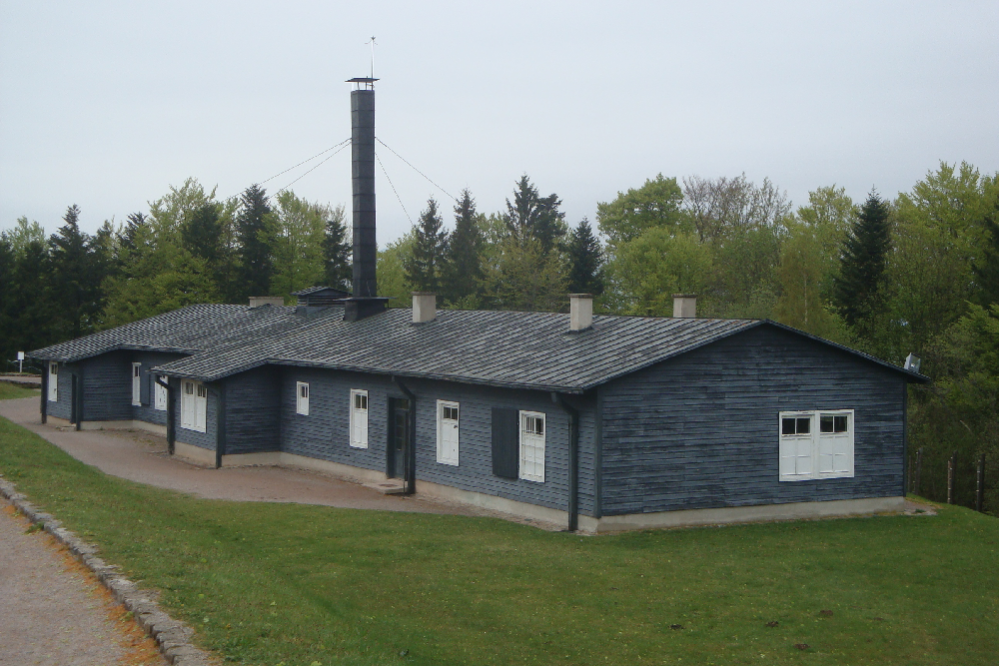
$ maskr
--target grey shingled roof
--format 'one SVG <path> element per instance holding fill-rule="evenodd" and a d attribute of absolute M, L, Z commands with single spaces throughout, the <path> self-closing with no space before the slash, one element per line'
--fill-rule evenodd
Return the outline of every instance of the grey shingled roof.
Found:
<path fill-rule="evenodd" d="M 567 314 L 514 312 L 442 310 L 432 322 L 412 325 L 410 309 L 397 309 L 356 322 L 342 322 L 338 307 L 330 312 L 249 346 L 237 345 L 171 362 L 160 367 L 167 374 L 210 382 L 265 364 L 313 367 L 507 387 L 576 393 L 764 323 L 805 335 L 772 322 L 750 320 L 690 319 L 596 316 L 591 330 L 570 333 Z M 861 354 L 864 358 L 901 372 L 899 368 Z"/>
<path fill-rule="evenodd" d="M 200 304 L 186 307 L 72 340 L 29 352 L 29 356 L 41 360 L 71 363 L 116 350 L 149 350 L 194 354 L 225 346 L 234 342 L 243 343 L 261 336 L 273 335 L 290 324 L 299 325 L 300 318 L 295 316 L 295 307 L 269 306 L 251 307 L 242 305 Z"/>
<path fill-rule="evenodd" d="M 177 351 L 189 356 L 157 367 L 162 374 L 211 382 L 267 364 L 312 367 L 526 389 L 580 393 L 598 385 L 756 326 L 769 325 L 830 345 L 907 375 L 913 382 L 927 379 L 861 353 L 768 321 L 595 316 L 592 329 L 570 333 L 567 314 L 531 312 L 438 310 L 435 321 L 412 325 L 410 309 L 395 309 L 355 322 L 344 322 L 342 306 L 303 310 L 281 306 L 196 305 L 32 352 L 37 359 L 72 362 L 117 350 Z"/>

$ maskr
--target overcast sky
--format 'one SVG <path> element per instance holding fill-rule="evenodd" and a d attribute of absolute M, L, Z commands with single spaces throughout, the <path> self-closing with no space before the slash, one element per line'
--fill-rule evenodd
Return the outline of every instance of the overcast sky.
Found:
<path fill-rule="evenodd" d="M 468 186 L 484 213 L 500 210 L 518 178 L 526 172 L 543 194 L 558 193 L 570 223 L 595 215 L 596 204 L 657 175 L 769 178 L 799 206 L 815 188 L 838 183 L 859 201 L 873 186 L 886 197 L 908 190 L 941 161 L 970 163 L 991 175 L 999 168 L 998 2 L 623 2 L 453 2 L 186 2 L 39 2 L 0 0 L 0 229 L 10 228 L 22 214 L 55 232 L 68 204 L 81 206 L 83 228 L 91 233 L 107 218 L 120 222 L 191 176 L 228 197 L 350 137 L 349 79 L 370 72 L 369 37 L 376 35 L 377 136 L 453 195 Z M 345 150 L 294 184 L 294 192 L 310 200 L 350 206 L 350 150 Z M 414 221 L 430 195 L 447 205 L 451 200 L 384 148 L 379 156 Z M 394 240 L 410 226 L 382 171 L 378 172 L 379 244 Z M 270 193 L 297 177 L 314 162 L 266 183 Z"/>

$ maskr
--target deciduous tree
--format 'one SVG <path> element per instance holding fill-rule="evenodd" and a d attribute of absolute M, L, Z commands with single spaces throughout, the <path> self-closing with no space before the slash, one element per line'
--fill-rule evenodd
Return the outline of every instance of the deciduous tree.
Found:
<path fill-rule="evenodd" d="M 600 231 L 608 238 L 608 242 L 612 249 L 622 244 L 635 239 L 648 229 L 655 227 L 663 227 L 681 231 L 689 230 L 689 219 L 682 210 L 683 193 L 675 178 L 665 178 L 659 173 L 654 180 L 647 179 L 642 188 L 628 189 L 625 193 L 619 192 L 614 201 L 597 204 L 597 220 Z"/>

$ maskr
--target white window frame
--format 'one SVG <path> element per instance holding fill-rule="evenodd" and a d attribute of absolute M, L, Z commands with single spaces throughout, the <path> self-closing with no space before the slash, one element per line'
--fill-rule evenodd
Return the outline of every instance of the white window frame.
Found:
<path fill-rule="evenodd" d="M 460 406 L 458 402 L 442 400 L 437 400 L 437 463 L 459 466 L 459 427 L 461 416 Z M 454 429 L 455 441 L 453 450 L 446 450 L 445 433 L 448 428 Z M 444 415 L 445 409 L 454 409 L 457 413 L 457 419 L 445 419 Z"/>
<path fill-rule="evenodd" d="M 350 389 L 350 419 L 349 432 L 350 446 L 354 448 L 368 449 L 368 434 L 369 414 L 370 404 L 368 391 L 360 389 Z M 364 407 L 362 408 L 357 406 L 357 397 L 363 397 Z"/>
<path fill-rule="evenodd" d="M 779 481 L 798 481 L 831 478 L 854 478 L 855 423 L 853 409 L 779 412 L 778 419 L 779 455 Z M 782 420 L 788 418 L 809 419 L 809 434 L 786 435 L 782 434 Z M 846 432 L 821 433 L 821 421 L 822 417 L 847 417 Z"/>
<path fill-rule="evenodd" d="M 545 482 L 545 443 L 547 432 L 546 413 L 520 410 L 519 415 L 519 478 L 530 481 L 539 482 Z M 541 419 L 541 435 L 527 433 L 528 419 Z"/>
<path fill-rule="evenodd" d="M 309 383 L 305 382 L 296 382 L 296 413 L 300 415 L 309 416 Z"/>
<path fill-rule="evenodd" d="M 47 381 L 48 391 L 48 402 L 58 402 L 58 388 L 59 366 L 59 362 L 49 362 L 48 372 L 49 372 Z"/>
<path fill-rule="evenodd" d="M 132 400 L 131 404 L 134 406 L 141 406 L 141 362 L 133 362 L 131 371 L 132 375 Z"/>
<path fill-rule="evenodd" d="M 153 401 L 155 410 L 164 411 L 167 409 L 168 396 L 167 395 L 167 389 L 160 384 L 158 380 L 166 380 L 165 376 L 159 375 L 154 377 L 153 384 L 154 397 Z"/>
<path fill-rule="evenodd" d="M 190 380 L 183 380 L 181 387 L 181 427 L 187 429 L 204 433 L 207 429 L 207 388 L 203 383 Z"/>

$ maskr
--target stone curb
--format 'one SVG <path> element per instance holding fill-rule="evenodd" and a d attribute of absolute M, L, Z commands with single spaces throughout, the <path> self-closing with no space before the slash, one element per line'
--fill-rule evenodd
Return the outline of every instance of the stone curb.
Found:
<path fill-rule="evenodd" d="M 28 501 L 25 495 L 16 491 L 15 485 L 0 476 L 0 494 L 6 498 L 33 523 L 40 526 L 62 544 L 66 546 L 74 556 L 84 564 L 126 609 L 133 613 L 134 619 L 156 643 L 167 661 L 174 666 L 211 666 L 214 662 L 207 653 L 191 644 L 190 639 L 194 632 L 190 627 L 170 617 L 140 589 L 117 572 L 118 566 L 108 564 L 96 556 L 98 549 L 80 539 L 49 514 L 40 511 Z"/>

